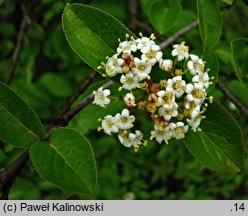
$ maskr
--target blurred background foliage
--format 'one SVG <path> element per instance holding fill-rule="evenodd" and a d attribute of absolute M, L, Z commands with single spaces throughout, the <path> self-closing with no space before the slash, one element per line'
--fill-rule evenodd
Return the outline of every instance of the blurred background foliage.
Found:
<path fill-rule="evenodd" d="M 152 144 L 136 153 L 122 146 L 114 137 L 105 135 L 97 132 L 98 123 L 96 119 L 107 110 L 101 109 L 94 105 L 89 105 L 72 120 L 68 126 L 76 129 L 85 134 L 92 144 L 96 157 L 99 175 L 96 193 L 79 195 L 59 190 L 51 184 L 37 176 L 31 164 L 27 164 L 19 175 L 10 191 L 9 198 L 14 199 L 248 199 L 248 158 L 246 158 L 243 170 L 237 174 L 223 174 L 212 171 L 205 168 L 193 158 L 183 143 L 177 142 L 172 142 L 168 145 Z M 54 118 L 68 98 L 75 92 L 92 71 L 70 48 L 65 38 L 61 24 L 61 15 L 66 3 L 73 2 L 88 4 L 108 12 L 128 26 L 131 21 L 131 6 L 134 1 L 120 0 L 87 0 L 83 1 L 41 0 L 36 1 L 22 0 L 0 0 L 0 57 L 0 80 L 5 81 L 9 69 L 13 63 L 13 54 L 18 43 L 18 39 L 22 40 L 17 64 L 14 70 L 14 76 L 10 85 L 38 114 L 41 119 Z M 223 28 L 220 41 L 213 54 L 219 58 L 219 79 L 226 83 L 227 85 L 246 106 L 248 106 L 247 74 L 243 76 L 243 82 L 239 81 L 235 75 L 230 59 L 231 53 L 229 42 L 234 39 L 242 37 L 248 37 L 248 5 L 247 1 L 236 0 L 230 6 L 219 0 L 218 5 L 223 11 Z M 174 25 L 167 31 L 162 33 L 165 38 L 170 36 L 197 18 L 195 0 L 180 0 L 182 6 Z M 212 93 L 234 116 L 239 123 L 244 133 L 245 151 L 247 151 L 247 138 L 248 132 L 247 119 L 244 119 L 239 111 L 223 94 L 219 89 L 215 88 Z M 156 27 L 156 18 L 152 17 L 158 12 L 158 8 L 151 8 L 151 1 L 145 0 L 140 0 L 138 8 L 139 17 L 145 25 Z M 0 169 L 6 167 L 20 155 L 22 151 L 5 144 L 0 144 Z M 202 48 L 198 27 L 182 36 L 179 41 L 185 40 L 194 50 L 201 50 Z M 85 93 L 81 95 L 77 102 L 106 81 L 99 74 Z M 247 64 L 247 46 L 242 48 L 243 60 L 242 64 Z M 141 31 L 148 35 L 151 33 L 140 25 L 134 29 L 135 33 Z M 146 124 L 145 120 L 141 118 L 139 124 Z"/>

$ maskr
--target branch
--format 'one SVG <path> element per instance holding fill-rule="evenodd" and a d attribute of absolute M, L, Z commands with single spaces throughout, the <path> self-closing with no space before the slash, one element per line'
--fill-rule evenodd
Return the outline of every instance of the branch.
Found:
<path fill-rule="evenodd" d="M 138 18 L 139 4 L 138 0 L 129 0 L 129 7 L 131 19 L 130 23 L 128 27 L 129 27 L 129 29 L 136 31 L 136 21 Z"/>
<path fill-rule="evenodd" d="M 197 20 L 195 21 L 194 21 L 181 29 L 173 35 L 167 39 L 163 41 L 160 45 L 161 50 L 162 49 L 165 49 L 167 47 L 171 44 L 181 36 L 183 35 L 194 28 L 199 24 L 198 20 Z"/>
<path fill-rule="evenodd" d="M 28 151 L 26 151 L 8 167 L 0 173 L 0 190 L 2 193 L 2 199 L 8 199 L 8 194 L 11 187 L 17 176 L 26 163 L 29 159 L 29 155 Z"/>
<path fill-rule="evenodd" d="M 95 72 L 94 70 L 89 77 L 84 81 L 77 92 L 75 92 L 75 94 L 68 99 L 68 100 L 62 108 L 59 114 L 59 116 L 63 116 L 66 112 L 67 111 L 69 110 L 71 106 L 76 100 L 89 86 L 93 81 L 97 74 L 96 70 Z"/>
<path fill-rule="evenodd" d="M 7 85 L 9 85 L 11 82 L 14 76 L 14 71 L 16 67 L 23 42 L 25 37 L 25 31 L 29 23 L 29 21 L 27 17 L 25 8 L 26 7 L 22 6 L 23 14 L 22 22 L 21 23 L 20 28 L 17 39 L 16 45 L 11 58 L 8 69 L 6 74 L 5 83 Z"/>
<path fill-rule="evenodd" d="M 54 123 L 49 127 L 48 127 L 46 132 L 49 134 L 52 130 L 58 127 L 63 126 L 61 127 L 66 127 L 72 118 L 76 116 L 79 112 L 94 100 L 94 96 L 95 95 L 91 94 L 86 97 L 77 105 L 73 108 L 69 110 L 62 116 L 60 116 L 57 118 L 55 119 L 59 119 L 58 124 Z M 115 84 L 113 81 L 109 81 L 103 85 L 102 88 L 104 89 L 109 88 Z"/>
<path fill-rule="evenodd" d="M 245 119 L 246 118 L 248 121 L 248 107 L 243 104 L 237 97 L 223 82 L 219 81 L 217 81 L 216 85 L 224 94 L 229 100 L 235 104 L 235 105 L 240 111 L 243 115 Z"/>
<path fill-rule="evenodd" d="M 62 126 L 66 126 L 73 117 L 85 107 L 94 100 L 94 96 L 95 95 L 91 94 L 88 96 L 75 107 L 67 112 L 64 116 L 65 121 Z M 114 84 L 114 82 L 113 81 L 109 81 L 104 85 L 102 86 L 103 88 L 104 89 L 112 87 Z"/>

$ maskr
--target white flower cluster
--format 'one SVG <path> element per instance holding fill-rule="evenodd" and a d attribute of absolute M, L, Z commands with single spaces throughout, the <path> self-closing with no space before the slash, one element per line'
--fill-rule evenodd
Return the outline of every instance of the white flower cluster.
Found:
<path fill-rule="evenodd" d="M 103 130 L 106 134 L 111 135 L 111 133 L 118 133 L 118 137 L 120 142 L 126 147 L 132 147 L 132 146 L 136 149 L 138 149 L 140 144 L 144 144 L 145 146 L 146 142 L 143 139 L 143 135 L 139 130 L 135 130 L 134 134 L 129 130 L 134 126 L 133 123 L 135 120 L 135 118 L 132 114 L 131 116 L 128 109 L 122 109 L 124 110 L 120 113 L 122 114 L 118 113 L 114 116 L 110 115 L 105 116 L 103 120 L 102 121 L 102 126 L 99 130 L 103 129 Z"/>
<path fill-rule="evenodd" d="M 150 139 L 155 138 L 158 143 L 167 142 L 172 138 L 179 139 L 183 139 L 190 127 L 195 131 L 199 128 L 200 123 L 207 106 L 204 102 L 207 97 L 207 89 L 212 82 L 208 74 L 209 69 L 205 69 L 205 62 L 196 55 L 189 53 L 189 49 L 185 42 L 173 45 L 173 49 L 171 53 L 172 59 L 163 59 L 163 54 L 159 46 L 155 44 L 153 34 L 150 38 L 142 37 L 135 39 L 132 37 L 127 36 L 125 41 L 120 42 L 115 54 L 111 57 L 107 58 L 107 62 L 102 64 L 98 69 L 104 69 L 107 76 L 112 77 L 120 74 L 120 81 L 122 89 L 130 91 L 122 98 L 127 106 L 121 113 L 118 113 L 114 116 L 108 115 L 103 118 L 101 128 L 106 134 L 111 135 L 111 133 L 118 133 L 119 141 L 126 147 L 134 147 L 136 151 L 141 143 L 146 145 L 146 140 L 143 140 L 143 135 L 139 130 L 131 131 L 134 126 L 135 117 L 129 113 L 135 109 L 146 109 L 150 113 L 154 126 Z M 95 96 L 94 103 L 102 107 L 104 107 L 111 102 L 109 98 L 110 90 L 101 88 L 93 92 Z M 157 63 L 164 78 L 159 83 L 153 82 L 152 69 Z M 136 91 L 144 91 L 144 94 L 138 98 L 134 97 Z M 184 60 L 187 64 L 178 64 Z M 188 65 L 183 69 L 183 65 Z M 211 97 L 207 98 L 211 101 Z"/>
<path fill-rule="evenodd" d="M 116 76 L 117 74 L 121 74 L 120 81 L 122 84 L 122 88 L 128 90 L 132 90 L 137 88 L 139 83 L 140 82 L 146 79 L 150 79 L 150 75 L 153 65 L 160 61 L 163 55 L 161 51 L 159 46 L 155 44 L 154 40 L 154 36 L 149 37 L 151 38 L 146 37 L 142 37 L 137 39 L 131 38 L 119 43 L 119 45 L 117 49 L 117 53 L 110 57 L 104 65 L 106 74 L 110 77 Z"/>

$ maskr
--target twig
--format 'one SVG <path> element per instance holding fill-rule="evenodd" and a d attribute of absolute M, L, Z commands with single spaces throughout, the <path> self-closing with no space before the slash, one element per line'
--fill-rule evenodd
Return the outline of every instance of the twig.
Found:
<path fill-rule="evenodd" d="M 138 18 L 139 5 L 138 0 L 129 0 L 129 7 L 131 19 L 129 26 L 128 25 L 129 29 L 130 29 L 134 31 L 136 31 L 136 21 Z"/>
<path fill-rule="evenodd" d="M 160 45 L 161 50 L 162 49 L 165 49 L 167 47 L 171 44 L 181 36 L 183 35 L 194 28 L 199 24 L 198 20 L 197 20 L 195 21 L 194 21 L 181 29 L 173 35 L 167 39 L 163 41 Z"/>
<path fill-rule="evenodd" d="M 60 118 L 60 122 L 57 123 L 59 124 L 53 124 L 49 127 L 47 129 L 47 134 L 49 134 L 53 129 L 61 126 L 63 127 L 67 126 L 71 119 L 77 115 L 80 111 L 94 100 L 94 96 L 95 95 L 91 94 L 86 97 L 77 105 L 73 108 L 66 112 L 63 116 L 59 116 L 58 118 Z M 103 85 L 102 88 L 104 89 L 109 88 L 114 85 L 114 83 L 113 81 L 109 81 Z"/>
<path fill-rule="evenodd" d="M 88 96 L 75 107 L 67 112 L 66 115 L 63 116 L 65 120 L 65 121 L 62 126 L 66 126 L 73 117 L 85 107 L 94 100 L 94 96 L 95 95 L 91 94 Z M 109 88 L 114 85 L 114 82 L 113 81 L 109 81 L 104 85 L 103 86 L 102 85 L 103 89 Z"/>
<path fill-rule="evenodd" d="M 26 14 L 25 15 L 26 11 L 23 5 L 23 15 L 23 16 L 18 35 L 16 45 L 11 58 L 8 69 L 6 74 L 5 83 L 7 85 L 9 85 L 11 82 L 14 76 L 14 71 L 18 61 L 19 56 L 23 43 L 25 36 L 25 31 L 29 23 L 29 21 Z"/>
<path fill-rule="evenodd" d="M 53 124 L 57 125 L 58 124 L 62 124 L 64 122 L 64 118 L 58 117 L 56 118 L 47 118 L 49 119 L 45 118 L 40 118 L 41 123 L 43 124 L 47 124 L 48 125 Z"/>
<path fill-rule="evenodd" d="M 63 116 L 66 112 L 67 111 L 69 110 L 71 106 L 75 101 L 88 87 L 92 82 L 96 76 L 97 74 L 97 72 L 95 71 L 93 71 L 90 76 L 86 79 L 85 80 L 82 84 L 77 92 L 75 92 L 75 94 L 68 99 L 68 100 L 62 108 L 59 114 L 59 116 Z"/>
<path fill-rule="evenodd" d="M 2 199 L 8 199 L 8 194 L 11 187 L 14 181 L 21 170 L 29 159 L 29 155 L 28 151 L 26 151 L 8 167 L 0 173 L 0 190 L 2 193 Z"/>
<path fill-rule="evenodd" d="M 216 85 L 224 94 L 230 101 L 234 103 L 234 104 L 240 111 L 243 115 L 243 117 L 247 119 L 248 121 L 248 107 L 243 104 L 237 97 L 223 82 L 219 81 L 217 81 Z"/>

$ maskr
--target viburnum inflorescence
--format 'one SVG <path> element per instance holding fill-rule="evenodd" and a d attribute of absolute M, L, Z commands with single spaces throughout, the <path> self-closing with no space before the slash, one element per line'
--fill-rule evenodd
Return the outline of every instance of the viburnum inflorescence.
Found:
<path fill-rule="evenodd" d="M 146 145 L 147 141 L 145 140 L 141 131 L 134 129 L 135 116 L 131 113 L 136 109 L 145 109 L 149 114 L 154 125 L 154 129 L 151 133 L 150 139 L 154 139 L 159 143 L 164 142 L 168 144 L 168 141 L 173 138 L 178 139 L 183 139 L 190 128 L 194 131 L 200 130 L 201 120 L 206 117 L 203 114 L 207 106 L 206 99 L 212 102 L 212 97 L 207 97 L 207 90 L 212 82 L 213 77 L 209 78 L 209 69 L 204 68 L 206 63 L 201 58 L 194 54 L 189 54 L 189 47 L 185 45 L 185 42 L 173 45 L 173 49 L 171 52 L 171 59 L 164 59 L 160 47 L 156 44 L 154 34 L 149 37 L 143 37 L 141 33 L 139 38 L 136 39 L 126 34 L 126 41 L 120 41 L 115 54 L 111 57 L 107 57 L 107 62 L 102 62 L 102 65 L 97 68 L 104 71 L 104 76 L 112 77 L 117 76 L 121 84 L 119 91 L 126 92 L 121 97 L 127 106 L 122 111 L 114 116 L 108 115 L 103 118 L 101 126 L 98 130 L 102 130 L 109 135 L 116 133 L 121 144 L 127 147 L 134 147 L 136 152 L 141 144 Z M 102 107 L 108 105 L 111 101 L 109 98 L 110 90 L 100 88 L 92 93 L 95 94 L 94 103 Z M 143 91 L 142 97 L 135 97 L 137 91 Z M 155 82 L 157 76 L 164 77 L 160 80 Z"/>

